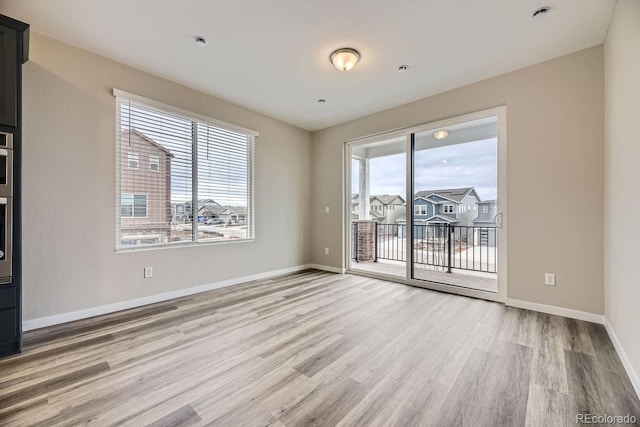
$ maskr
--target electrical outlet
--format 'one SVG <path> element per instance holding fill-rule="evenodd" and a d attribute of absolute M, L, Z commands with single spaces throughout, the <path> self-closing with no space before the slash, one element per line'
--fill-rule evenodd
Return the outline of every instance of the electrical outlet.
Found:
<path fill-rule="evenodd" d="M 144 270 L 144 278 L 152 278 L 153 276 L 153 267 L 145 267 Z"/>
<path fill-rule="evenodd" d="M 545 285 L 552 286 L 556 286 L 556 279 L 555 274 L 551 273 L 545 273 Z"/>
<path fill-rule="evenodd" d="M 325 209 L 325 213 L 328 214 L 330 213 L 330 206 L 326 206 Z"/>
<path fill-rule="evenodd" d="M 329 248 L 325 248 L 324 253 L 326 254 L 324 255 L 329 255 Z"/>

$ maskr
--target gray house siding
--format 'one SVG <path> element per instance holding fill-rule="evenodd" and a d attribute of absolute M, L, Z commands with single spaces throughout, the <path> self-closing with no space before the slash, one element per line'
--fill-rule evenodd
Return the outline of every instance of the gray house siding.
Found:
<path fill-rule="evenodd" d="M 473 221 L 473 225 L 476 227 L 481 227 L 476 233 L 476 244 L 482 244 L 492 247 L 496 245 L 497 234 L 494 221 L 494 218 L 497 213 L 497 208 L 495 199 L 478 203 L 478 216 Z M 485 207 L 487 212 L 483 212 Z"/>
<path fill-rule="evenodd" d="M 460 222 L 460 223 L 456 225 L 464 226 L 473 226 L 473 221 L 478 215 L 477 210 L 478 212 L 477 204 L 481 201 L 472 193 L 463 199 L 462 204 L 463 212 L 456 215 Z"/>

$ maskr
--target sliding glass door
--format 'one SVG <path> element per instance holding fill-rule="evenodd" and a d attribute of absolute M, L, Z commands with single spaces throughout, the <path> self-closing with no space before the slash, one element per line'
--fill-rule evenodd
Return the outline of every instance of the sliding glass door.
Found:
<path fill-rule="evenodd" d="M 411 274 L 412 279 L 437 283 L 494 293 L 498 291 L 497 260 L 498 250 L 497 227 L 495 223 L 498 200 L 497 117 L 493 116 L 413 133 L 411 146 L 413 159 L 412 172 L 413 196 L 412 222 L 413 226 L 412 246 L 413 252 Z"/>
<path fill-rule="evenodd" d="M 349 212 L 347 221 L 348 270 L 355 273 L 392 278 L 409 284 L 497 300 L 504 299 L 506 287 L 506 271 L 504 214 L 506 189 L 504 107 L 347 143 L 347 188 Z"/>
<path fill-rule="evenodd" d="M 404 278 L 406 274 L 407 253 L 406 246 L 406 138 L 403 132 L 399 135 L 369 140 L 350 146 L 350 158 L 351 179 L 349 228 L 350 232 L 350 250 L 349 269 Z"/>

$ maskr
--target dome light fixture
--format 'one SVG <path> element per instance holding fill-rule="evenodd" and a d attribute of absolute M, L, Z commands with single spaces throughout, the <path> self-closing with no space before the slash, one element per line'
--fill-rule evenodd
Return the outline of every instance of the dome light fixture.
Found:
<path fill-rule="evenodd" d="M 449 134 L 449 132 L 445 130 L 441 130 L 434 132 L 433 137 L 438 140 L 442 140 L 446 138 Z"/>
<path fill-rule="evenodd" d="M 360 59 L 360 55 L 358 51 L 352 48 L 342 48 L 333 52 L 330 56 L 330 61 L 338 70 L 343 71 L 348 71 L 353 68 Z"/>

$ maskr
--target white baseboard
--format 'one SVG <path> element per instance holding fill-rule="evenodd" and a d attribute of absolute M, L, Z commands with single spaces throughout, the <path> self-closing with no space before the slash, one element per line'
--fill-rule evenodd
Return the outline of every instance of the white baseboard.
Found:
<path fill-rule="evenodd" d="M 628 358 L 623 348 L 621 343 L 608 319 L 605 318 L 604 325 L 606 329 L 618 355 L 625 369 L 635 391 L 637 396 L 640 398 L 640 377 Z"/>
<path fill-rule="evenodd" d="M 508 306 L 524 309 L 561 316 L 569 318 L 603 324 L 605 323 L 605 319 L 603 315 L 580 311 L 556 306 L 542 304 L 526 301 L 507 298 L 505 304 Z"/>
<path fill-rule="evenodd" d="M 212 283 L 173 291 L 115 303 L 91 308 L 23 321 L 22 327 L 24 331 L 28 331 L 45 327 L 93 317 L 101 315 L 152 304 L 203 292 L 253 281 L 296 272 L 310 268 L 318 268 L 311 265 L 302 265 L 298 266 L 271 271 Z"/>
<path fill-rule="evenodd" d="M 317 264 L 307 264 L 308 268 L 312 268 L 316 269 L 335 273 L 340 274 L 344 274 L 346 271 L 346 269 Z"/>

